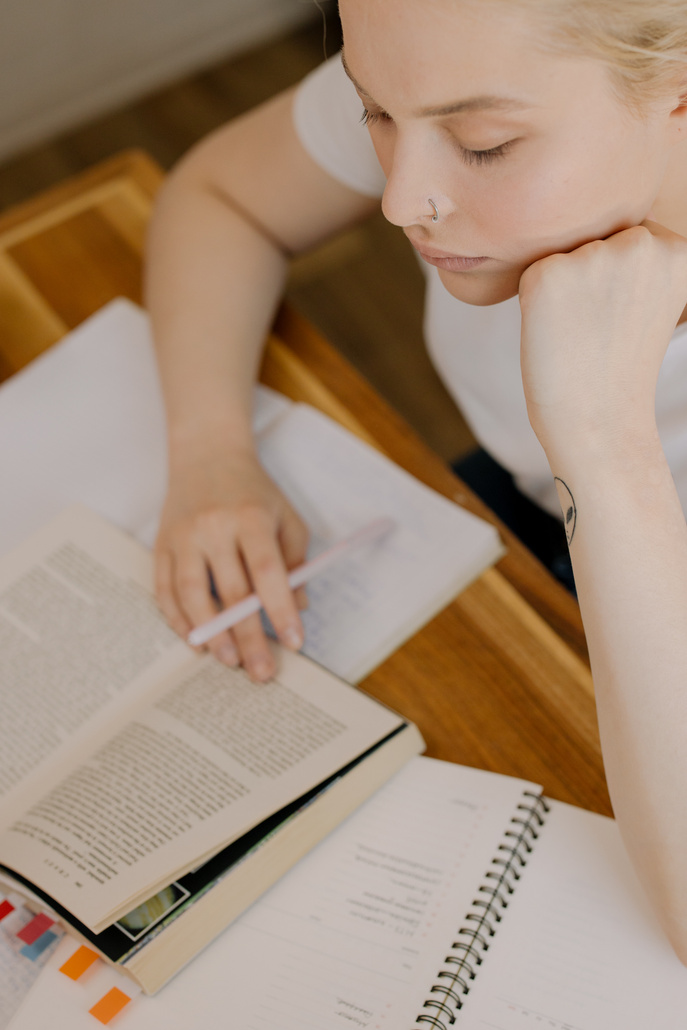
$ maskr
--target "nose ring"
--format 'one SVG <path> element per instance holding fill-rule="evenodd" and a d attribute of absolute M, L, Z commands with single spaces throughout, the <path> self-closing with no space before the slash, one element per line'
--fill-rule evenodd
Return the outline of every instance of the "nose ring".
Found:
<path fill-rule="evenodd" d="M 435 224 L 439 219 L 439 215 L 437 207 L 433 200 L 429 199 L 429 203 L 433 209 L 434 213 L 431 219 Z"/>

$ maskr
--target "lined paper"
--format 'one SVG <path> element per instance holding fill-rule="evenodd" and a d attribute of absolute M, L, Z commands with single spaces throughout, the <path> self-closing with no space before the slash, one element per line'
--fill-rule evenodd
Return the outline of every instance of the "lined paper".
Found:
<path fill-rule="evenodd" d="M 23 905 L 20 896 L 13 895 L 4 898 L 0 896 L 0 1030 L 6 1030 L 12 1018 L 45 966 L 62 934 L 49 917 L 34 914 Z M 42 931 L 37 933 L 41 926 L 41 920 L 45 920 Z"/>
<path fill-rule="evenodd" d="M 614 821 L 555 801 L 542 833 L 465 1008 L 465 1023 L 476 1030 L 653 1030 L 676 1030 L 687 1023 L 687 970 L 675 956 L 635 876 Z"/>

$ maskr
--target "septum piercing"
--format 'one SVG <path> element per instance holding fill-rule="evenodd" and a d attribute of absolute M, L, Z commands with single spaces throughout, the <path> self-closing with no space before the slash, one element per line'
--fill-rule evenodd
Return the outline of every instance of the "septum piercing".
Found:
<path fill-rule="evenodd" d="M 428 201 L 434 211 L 434 214 L 431 219 L 435 224 L 439 219 L 439 215 L 437 207 L 433 200 L 429 199 Z"/>

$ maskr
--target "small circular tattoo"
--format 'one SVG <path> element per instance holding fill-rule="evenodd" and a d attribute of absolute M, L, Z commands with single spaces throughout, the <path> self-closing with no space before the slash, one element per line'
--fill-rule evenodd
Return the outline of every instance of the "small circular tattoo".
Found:
<path fill-rule="evenodd" d="M 571 544 L 575 531 L 577 514 L 575 502 L 572 494 L 566 483 L 558 477 L 554 477 L 554 481 L 558 486 L 559 499 L 563 513 L 566 536 L 568 545 Z"/>

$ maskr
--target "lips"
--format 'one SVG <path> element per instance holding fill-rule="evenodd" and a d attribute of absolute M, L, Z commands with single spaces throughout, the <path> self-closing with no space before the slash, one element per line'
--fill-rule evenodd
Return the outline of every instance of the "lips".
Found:
<path fill-rule="evenodd" d="M 419 245 L 409 238 L 412 245 L 418 252 L 423 260 L 429 264 L 445 270 L 460 272 L 469 270 L 478 267 L 490 259 L 484 256 L 475 257 L 463 255 L 458 255 Z"/>

